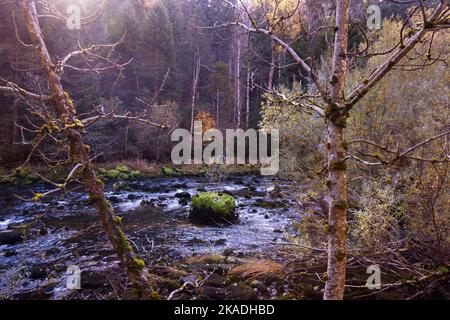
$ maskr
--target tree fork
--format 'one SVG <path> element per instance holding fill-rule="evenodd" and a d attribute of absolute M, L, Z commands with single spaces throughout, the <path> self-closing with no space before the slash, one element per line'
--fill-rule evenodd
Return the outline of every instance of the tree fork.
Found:
<path fill-rule="evenodd" d="M 129 279 L 133 286 L 138 297 L 141 298 L 150 298 L 151 287 L 146 275 L 148 271 L 143 261 L 137 257 L 132 248 L 121 227 L 120 218 L 114 215 L 114 211 L 111 205 L 107 200 L 104 193 L 104 186 L 102 182 L 96 178 L 95 172 L 88 153 L 84 146 L 83 139 L 79 131 L 80 129 L 78 125 L 79 121 L 74 113 L 70 100 L 64 91 L 58 75 L 55 71 L 39 25 L 35 2 L 32 0 L 19 0 L 18 5 L 24 18 L 27 30 L 33 42 L 38 53 L 39 59 L 42 66 L 50 87 L 57 116 L 63 119 L 69 129 L 65 132 L 70 145 L 70 154 L 71 160 L 75 163 L 83 163 L 82 173 L 83 183 L 97 211 L 102 222 L 103 227 L 123 267 L 126 271 Z"/>

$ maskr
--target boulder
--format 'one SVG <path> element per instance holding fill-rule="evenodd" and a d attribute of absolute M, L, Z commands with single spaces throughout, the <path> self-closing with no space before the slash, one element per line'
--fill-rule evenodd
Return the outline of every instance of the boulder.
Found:
<path fill-rule="evenodd" d="M 19 230 L 6 230 L 4 231 L 0 231 L 0 245 L 10 245 L 23 241 L 24 237 L 23 238 L 23 233 Z"/>
<path fill-rule="evenodd" d="M 115 170 L 116 170 L 122 173 L 128 173 L 130 170 L 127 166 L 122 164 L 118 164 L 115 168 Z"/>
<path fill-rule="evenodd" d="M 112 169 L 114 170 L 109 170 L 106 175 L 107 175 L 108 178 L 113 179 L 117 179 L 120 173 L 118 170 L 116 170 Z"/>
<path fill-rule="evenodd" d="M 174 175 L 175 173 L 175 172 L 172 168 L 164 166 L 163 168 L 162 166 L 162 173 L 165 175 Z"/>
<path fill-rule="evenodd" d="M 184 192 L 179 192 L 175 194 L 176 199 L 177 198 L 180 198 L 191 199 L 191 196 L 189 192 L 188 192 L 182 191 Z"/>
<path fill-rule="evenodd" d="M 221 193 L 207 192 L 202 192 L 192 198 L 191 211 L 189 217 L 192 220 L 199 223 L 207 224 L 230 223 L 237 221 L 238 217 L 235 212 L 236 205 L 235 200 L 231 195 Z"/>

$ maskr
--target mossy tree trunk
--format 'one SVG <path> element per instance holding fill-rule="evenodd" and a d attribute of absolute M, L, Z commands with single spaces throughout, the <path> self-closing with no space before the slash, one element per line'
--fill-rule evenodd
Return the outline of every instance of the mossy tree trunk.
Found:
<path fill-rule="evenodd" d="M 90 159 L 89 153 L 83 141 L 81 133 L 83 129 L 80 120 L 76 118 L 75 110 L 69 97 L 64 91 L 59 76 L 56 72 L 43 37 L 38 18 L 35 1 L 29 0 L 20 0 L 17 2 L 23 16 L 27 30 L 33 43 L 38 55 L 40 64 L 48 82 L 52 95 L 52 101 L 54 108 L 51 115 L 64 121 L 66 130 L 64 130 L 69 144 L 69 150 L 71 162 L 75 164 L 82 164 L 81 175 L 84 186 L 88 193 L 97 211 L 102 222 L 103 227 L 122 265 L 127 272 L 129 279 L 133 285 L 136 292 L 140 298 L 149 297 L 150 287 L 146 275 L 147 271 L 142 260 L 138 259 L 132 248 L 121 227 L 120 218 L 115 216 L 113 209 L 107 200 L 104 193 L 104 184 L 99 180 L 96 177 L 93 165 Z"/>
<path fill-rule="evenodd" d="M 327 144 L 328 176 L 327 185 L 329 190 L 328 197 L 328 247 L 327 280 L 324 292 L 324 299 L 329 300 L 343 299 L 345 282 L 347 246 L 347 220 L 346 216 L 347 200 L 347 185 L 344 144 L 344 130 L 346 122 L 346 109 L 344 95 L 344 91 L 346 68 L 346 58 L 348 42 L 349 0 L 337 1 L 336 16 L 336 30 L 333 55 L 331 82 L 331 101 L 328 106 L 327 118 L 328 140 Z"/>

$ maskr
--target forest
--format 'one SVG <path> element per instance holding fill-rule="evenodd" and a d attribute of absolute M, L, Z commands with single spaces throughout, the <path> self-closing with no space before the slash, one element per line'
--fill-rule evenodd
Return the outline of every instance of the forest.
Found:
<path fill-rule="evenodd" d="M 445 300 L 450 299 L 450 68 L 450 0 L 0 0 L 0 296 L 0 300 Z"/>

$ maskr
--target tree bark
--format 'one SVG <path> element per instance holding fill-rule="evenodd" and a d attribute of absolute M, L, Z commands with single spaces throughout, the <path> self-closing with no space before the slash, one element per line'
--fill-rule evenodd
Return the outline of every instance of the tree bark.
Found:
<path fill-rule="evenodd" d="M 347 183 L 345 157 L 344 142 L 344 130 L 346 122 L 346 117 L 344 99 L 344 92 L 346 65 L 346 57 L 348 42 L 349 0 L 337 0 L 336 29 L 332 67 L 331 84 L 331 101 L 328 106 L 327 115 L 328 143 L 328 152 L 327 156 L 328 164 L 328 176 L 327 185 L 329 190 L 328 195 L 328 202 L 329 206 L 328 217 L 328 255 L 327 278 L 324 294 L 324 300 L 332 300 L 343 299 L 345 282 L 347 247 L 347 220 L 346 216 L 347 200 Z"/>
<path fill-rule="evenodd" d="M 146 276 L 147 270 L 142 260 L 138 259 L 132 248 L 130 243 L 122 230 L 120 219 L 115 216 L 113 209 L 107 200 L 104 193 L 104 184 L 96 178 L 94 168 L 87 151 L 80 132 L 81 128 L 79 126 L 80 120 L 76 118 L 75 111 L 68 95 L 64 90 L 58 74 L 56 73 L 40 28 L 35 3 L 33 0 L 18 0 L 18 4 L 25 21 L 27 30 L 35 46 L 42 69 L 47 79 L 52 95 L 52 100 L 54 107 L 55 116 L 63 120 L 66 128 L 64 131 L 70 146 L 69 145 L 70 158 L 74 164 L 80 163 L 83 164 L 81 175 L 84 186 L 88 193 L 100 217 L 104 229 L 122 265 L 126 271 L 129 279 L 133 285 L 136 293 L 140 297 L 149 297 L 150 285 Z"/>
<path fill-rule="evenodd" d="M 197 47 L 197 51 L 194 69 L 193 80 L 192 92 L 191 111 L 191 126 L 190 131 L 192 135 L 194 127 L 195 106 L 195 100 L 196 102 L 198 84 L 201 65 L 200 51 Z"/>
<path fill-rule="evenodd" d="M 240 38 L 238 35 L 236 41 L 237 50 L 236 57 L 235 78 L 235 98 L 236 120 L 236 127 L 240 129 L 241 123 L 241 89 L 240 80 L 241 58 L 241 43 Z"/>
<path fill-rule="evenodd" d="M 273 82 L 274 78 L 276 61 L 276 43 L 273 39 L 271 42 L 272 43 L 271 48 L 271 62 L 268 79 L 268 83 L 267 86 L 269 91 L 272 90 L 273 86 Z"/>
<path fill-rule="evenodd" d="M 247 129 L 249 128 L 249 124 L 250 106 L 250 67 L 247 67 L 246 84 L 246 109 L 245 128 Z"/>

